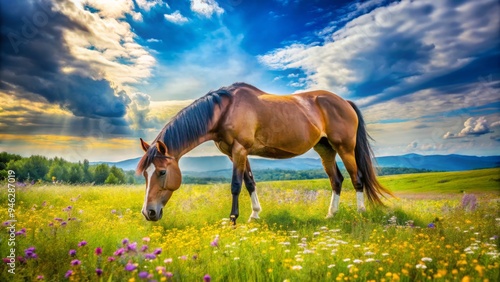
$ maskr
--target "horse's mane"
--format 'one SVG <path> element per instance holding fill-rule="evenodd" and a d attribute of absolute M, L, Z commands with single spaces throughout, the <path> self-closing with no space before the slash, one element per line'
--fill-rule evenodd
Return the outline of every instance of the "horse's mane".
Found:
<path fill-rule="evenodd" d="M 154 158 L 158 156 L 157 148 L 153 145 L 159 140 L 163 141 L 169 150 L 181 150 L 192 144 L 201 136 L 206 134 L 212 121 L 215 105 L 221 106 L 222 96 L 231 97 L 233 92 L 237 87 L 247 86 L 247 84 L 241 83 L 235 83 L 230 86 L 221 88 L 217 90 L 208 92 L 206 95 L 196 100 L 191 104 L 176 114 L 165 126 L 152 143 L 152 145 L 138 163 L 136 171 L 140 173 L 146 169 L 152 163 Z"/>

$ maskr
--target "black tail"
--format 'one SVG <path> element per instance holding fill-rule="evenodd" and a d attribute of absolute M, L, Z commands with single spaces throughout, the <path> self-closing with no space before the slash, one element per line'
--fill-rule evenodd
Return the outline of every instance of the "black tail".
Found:
<path fill-rule="evenodd" d="M 358 117 L 358 124 L 355 151 L 355 158 L 358 171 L 361 175 L 361 180 L 364 186 L 368 200 L 372 203 L 376 204 L 383 205 L 380 196 L 385 197 L 384 193 L 394 197 L 391 191 L 386 188 L 379 183 L 376 177 L 376 173 L 373 164 L 373 152 L 369 143 L 369 139 L 372 139 L 367 132 L 365 123 L 360 110 L 352 101 L 348 101 L 355 111 Z"/>

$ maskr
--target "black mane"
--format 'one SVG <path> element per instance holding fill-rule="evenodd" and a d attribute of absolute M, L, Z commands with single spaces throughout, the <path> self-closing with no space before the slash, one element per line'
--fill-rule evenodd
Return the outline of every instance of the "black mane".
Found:
<path fill-rule="evenodd" d="M 181 149 L 195 141 L 201 136 L 207 133 L 208 129 L 213 117 L 214 109 L 216 105 L 220 106 L 223 96 L 231 97 L 231 90 L 225 87 L 208 93 L 204 96 L 198 99 L 175 115 L 172 119 L 163 129 L 155 141 L 160 140 L 164 142 L 169 150 L 173 149 L 177 150 Z"/>
<path fill-rule="evenodd" d="M 149 166 L 158 154 L 156 146 L 154 144 L 159 140 L 163 141 L 169 150 L 182 150 L 197 140 L 201 136 L 206 134 L 212 121 L 215 106 L 220 106 L 223 96 L 231 98 L 232 93 L 236 88 L 245 85 L 242 83 L 236 83 L 228 87 L 223 87 L 215 91 L 211 91 L 204 96 L 198 99 L 175 115 L 163 129 L 153 142 L 152 145 L 140 161 L 137 168 L 137 172 L 141 172 Z"/>

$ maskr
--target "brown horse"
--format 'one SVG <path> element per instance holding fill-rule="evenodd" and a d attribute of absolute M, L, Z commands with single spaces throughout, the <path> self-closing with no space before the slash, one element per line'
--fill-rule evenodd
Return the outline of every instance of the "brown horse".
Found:
<path fill-rule="evenodd" d="M 164 207 L 174 191 L 180 187 L 182 177 L 178 164 L 180 158 L 195 147 L 208 140 L 214 141 L 219 150 L 233 161 L 233 173 L 231 185 L 232 199 L 231 220 L 234 224 L 239 214 L 238 199 L 243 181 L 251 197 L 252 211 L 250 218 L 259 218 L 260 204 L 257 196 L 255 183 L 248 159 L 249 154 L 271 158 L 290 158 L 303 154 L 312 148 L 319 154 L 333 190 L 327 217 L 331 217 L 337 212 L 343 179 L 335 161 L 337 152 L 344 163 L 356 191 L 358 211 L 365 211 L 363 189 L 371 203 L 382 204 L 379 195 L 392 194 L 377 181 L 372 162 L 372 153 L 362 116 L 355 104 L 327 91 L 314 91 L 284 96 L 271 95 L 245 83 L 236 83 L 230 86 L 210 92 L 179 112 L 163 129 L 153 142 L 154 147 L 141 140 L 142 149 L 146 152 L 138 164 L 136 173 L 142 173 L 146 180 L 146 194 L 142 212 L 147 220 L 156 221 L 162 217 Z"/>

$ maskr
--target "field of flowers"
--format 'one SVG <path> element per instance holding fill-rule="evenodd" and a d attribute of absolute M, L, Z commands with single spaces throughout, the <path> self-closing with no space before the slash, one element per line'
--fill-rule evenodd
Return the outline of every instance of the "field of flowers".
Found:
<path fill-rule="evenodd" d="M 382 177 L 381 182 L 394 191 L 400 198 L 387 201 L 387 208 L 370 208 L 363 215 L 356 212 L 354 193 L 347 180 L 342 194 L 340 212 L 332 219 L 325 219 L 331 193 L 327 180 L 317 180 L 257 183 L 263 211 L 259 222 L 245 223 L 251 211 L 249 198 L 244 192 L 240 197 L 240 218 L 235 229 L 229 225 L 230 193 L 229 184 L 213 185 L 183 185 L 174 195 L 165 209 L 163 219 L 154 223 L 146 221 L 140 213 L 144 195 L 144 186 L 71 186 L 37 185 L 17 188 L 15 207 L 15 235 L 10 238 L 7 189 L 2 189 L 0 196 L 0 212 L 4 226 L 0 236 L 0 254 L 5 262 L 0 265 L 0 281 L 425 281 L 497 281 L 500 276 L 500 169 L 453 173 L 435 173 Z M 11 251 L 10 240 L 15 242 L 15 274 L 10 273 Z"/>

